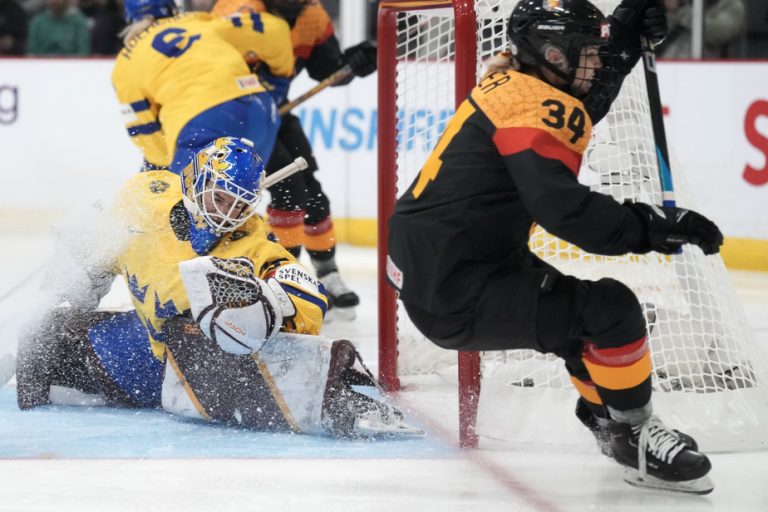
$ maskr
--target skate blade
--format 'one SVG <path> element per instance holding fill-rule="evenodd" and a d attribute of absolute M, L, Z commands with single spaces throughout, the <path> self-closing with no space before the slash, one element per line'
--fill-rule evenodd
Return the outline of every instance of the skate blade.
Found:
<path fill-rule="evenodd" d="M 355 428 L 356 432 L 363 437 L 376 438 L 412 438 L 425 437 L 427 432 L 403 423 L 395 425 L 387 425 L 360 419 Z"/>
<path fill-rule="evenodd" d="M 625 468 L 624 480 L 631 485 L 643 488 L 685 493 L 690 494 L 703 495 L 711 493 L 715 486 L 709 476 L 704 476 L 693 480 L 677 482 L 663 480 L 649 475 L 642 476 L 639 471 L 632 468 Z"/>

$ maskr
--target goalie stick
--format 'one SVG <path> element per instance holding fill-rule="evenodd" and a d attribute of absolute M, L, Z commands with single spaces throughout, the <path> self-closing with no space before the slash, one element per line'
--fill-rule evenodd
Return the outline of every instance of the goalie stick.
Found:
<path fill-rule="evenodd" d="M 350 77 L 354 73 L 350 65 L 345 65 L 322 81 L 317 84 L 306 92 L 295 99 L 286 103 L 279 107 L 278 111 L 281 116 L 289 112 L 293 109 L 311 98 L 326 88 L 334 85 Z"/>

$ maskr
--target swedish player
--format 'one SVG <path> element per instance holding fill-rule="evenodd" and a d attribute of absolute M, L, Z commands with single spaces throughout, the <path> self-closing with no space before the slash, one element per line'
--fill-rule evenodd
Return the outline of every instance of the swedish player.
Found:
<path fill-rule="evenodd" d="M 561 273 L 535 256 L 528 247 L 529 232 L 534 222 L 556 236 L 595 254 L 613 255 L 654 251 L 669 255 L 685 244 L 695 244 L 707 254 L 717 253 L 724 239 L 717 226 L 700 214 L 677 208 L 659 209 L 643 203 L 619 203 L 578 183 L 576 176 L 594 124 L 606 114 L 625 77 L 640 57 L 640 35 L 659 41 L 666 33 L 663 9 L 653 0 L 623 0 L 608 19 L 587 0 L 520 0 L 508 20 L 511 69 L 488 74 L 458 108 L 439 143 L 406 193 L 399 199 L 390 223 L 388 275 L 413 322 L 424 335 L 443 348 L 470 351 L 529 349 L 561 356 L 581 397 L 577 411 L 581 420 L 594 431 L 605 451 L 627 468 L 627 481 L 637 485 L 703 494 L 711 491 L 710 463 L 690 437 L 667 428 L 653 413 L 651 402 L 651 361 L 642 309 L 631 289 L 613 278 L 587 282 Z"/>
<path fill-rule="evenodd" d="M 275 106 L 284 96 L 295 67 L 289 28 L 285 21 L 268 13 L 236 15 L 226 19 L 212 17 L 206 13 L 178 14 L 174 0 L 126 0 L 124 4 L 127 26 L 124 38 L 125 46 L 116 59 L 112 79 L 128 133 L 144 154 L 147 169 L 169 168 L 177 174 L 186 166 L 195 152 L 220 136 L 236 136 L 251 139 L 257 151 L 268 160 L 280 121 Z M 249 64 L 257 68 L 259 77 L 252 73 Z"/>
<path fill-rule="evenodd" d="M 309 169 L 275 185 L 270 189 L 271 201 L 268 210 L 268 220 L 272 232 L 281 244 L 298 258 L 303 246 L 309 255 L 316 272 L 328 291 L 333 315 L 345 319 L 353 319 L 360 297 L 346 285 L 342 278 L 335 258 L 336 238 L 329 199 L 315 176 L 318 166 L 311 146 L 298 118 L 289 112 L 283 116 L 272 158 L 268 163 L 267 170 L 271 173 L 299 156 L 305 158 L 309 164 Z M 293 47 L 296 58 L 296 75 L 305 70 L 312 79 L 322 81 L 348 64 L 354 73 L 335 85 L 346 85 L 356 76 L 363 77 L 375 72 L 377 63 L 376 47 L 365 41 L 342 51 L 330 17 L 319 0 L 218 0 L 211 14 L 222 16 L 244 13 L 270 13 L 281 17 L 289 23 Z"/>
<path fill-rule="evenodd" d="M 111 236 L 124 238 L 117 258 L 85 269 L 90 276 L 114 270 L 125 279 L 135 310 L 127 312 L 85 311 L 72 307 L 60 307 L 20 344 L 17 371 L 18 406 L 24 410 L 49 403 L 71 403 L 72 392 L 80 393 L 82 404 L 102 403 L 132 407 L 159 407 L 178 415 L 263 430 L 327 433 L 342 437 L 366 437 L 386 433 L 412 435 L 421 433 L 406 424 L 398 410 L 350 389 L 351 383 L 374 385 L 351 342 L 318 336 L 328 303 L 321 285 L 282 246 L 267 239 L 262 219 L 253 213 L 261 197 L 264 166 L 249 140 L 227 137 L 216 139 L 200 151 L 179 176 L 163 169 L 138 173 L 125 183 L 112 210 L 118 223 Z M 63 401 L 60 389 L 70 390 L 68 401 Z"/>

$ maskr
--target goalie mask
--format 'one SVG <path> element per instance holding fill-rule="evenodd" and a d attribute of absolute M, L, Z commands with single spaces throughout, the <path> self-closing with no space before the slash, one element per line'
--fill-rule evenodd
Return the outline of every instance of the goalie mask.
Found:
<path fill-rule="evenodd" d="M 124 0 L 124 16 L 127 23 L 130 24 L 141 20 L 146 17 L 150 16 L 156 19 L 169 17 L 175 15 L 178 11 L 177 7 L 174 0 Z"/>
<path fill-rule="evenodd" d="M 610 42 L 610 30 L 608 22 L 599 9 L 586 0 L 521 0 L 514 9 L 509 19 L 507 31 L 512 55 L 524 66 L 537 67 L 542 66 L 558 77 L 578 96 L 586 94 L 592 84 L 577 84 L 577 82 L 590 82 L 594 79 L 595 71 L 601 67 L 597 53 Z"/>
<path fill-rule="evenodd" d="M 184 205 L 192 215 L 196 225 L 203 223 L 214 233 L 219 234 L 234 231 L 256 213 L 255 209 L 261 198 L 262 186 L 265 170 L 263 161 L 253 150 L 253 143 L 246 139 L 231 137 L 223 137 L 217 139 L 196 153 L 192 162 L 182 172 L 182 188 Z"/>

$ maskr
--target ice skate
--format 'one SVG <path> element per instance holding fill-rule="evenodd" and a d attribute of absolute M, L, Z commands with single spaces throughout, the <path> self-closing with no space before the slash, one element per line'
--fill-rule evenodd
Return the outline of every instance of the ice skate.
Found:
<path fill-rule="evenodd" d="M 359 298 L 357 294 L 348 288 L 342 279 L 338 271 L 332 271 L 319 279 L 325 288 L 329 301 L 329 310 L 332 314 L 332 318 L 343 320 L 354 320 L 356 315 L 355 308 L 359 303 Z"/>
<path fill-rule="evenodd" d="M 329 432 L 338 437 L 357 439 L 388 438 L 421 437 L 425 435 L 424 431 L 408 424 L 399 410 L 383 402 L 376 400 L 354 390 L 347 388 L 341 390 L 324 411 L 323 424 Z"/>
<path fill-rule="evenodd" d="M 383 437 L 420 437 L 426 435 L 423 431 L 408 424 L 400 411 L 386 403 L 369 397 L 352 389 L 352 385 L 376 385 L 371 376 L 357 371 L 353 368 L 357 354 L 355 347 L 350 341 L 338 340 L 332 348 L 332 361 L 328 375 L 328 380 L 323 401 L 322 424 L 327 431 L 334 436 L 344 438 L 363 439 Z"/>
<path fill-rule="evenodd" d="M 613 421 L 607 422 L 611 437 L 611 449 L 614 459 L 625 467 L 624 480 L 629 484 L 641 487 L 696 494 L 709 494 L 715 486 L 707 475 L 711 469 L 711 463 L 705 455 L 693 449 L 673 430 L 666 427 L 657 417 L 653 416 L 641 425 L 634 426 Z"/>
<path fill-rule="evenodd" d="M 611 434 L 608 426 L 609 420 L 595 415 L 588 406 L 583 398 L 578 398 L 575 413 L 580 422 L 591 431 L 594 436 L 602 454 L 613 459 Z M 698 450 L 698 444 L 692 437 L 675 429 L 673 432 L 690 448 L 695 451 Z"/>

